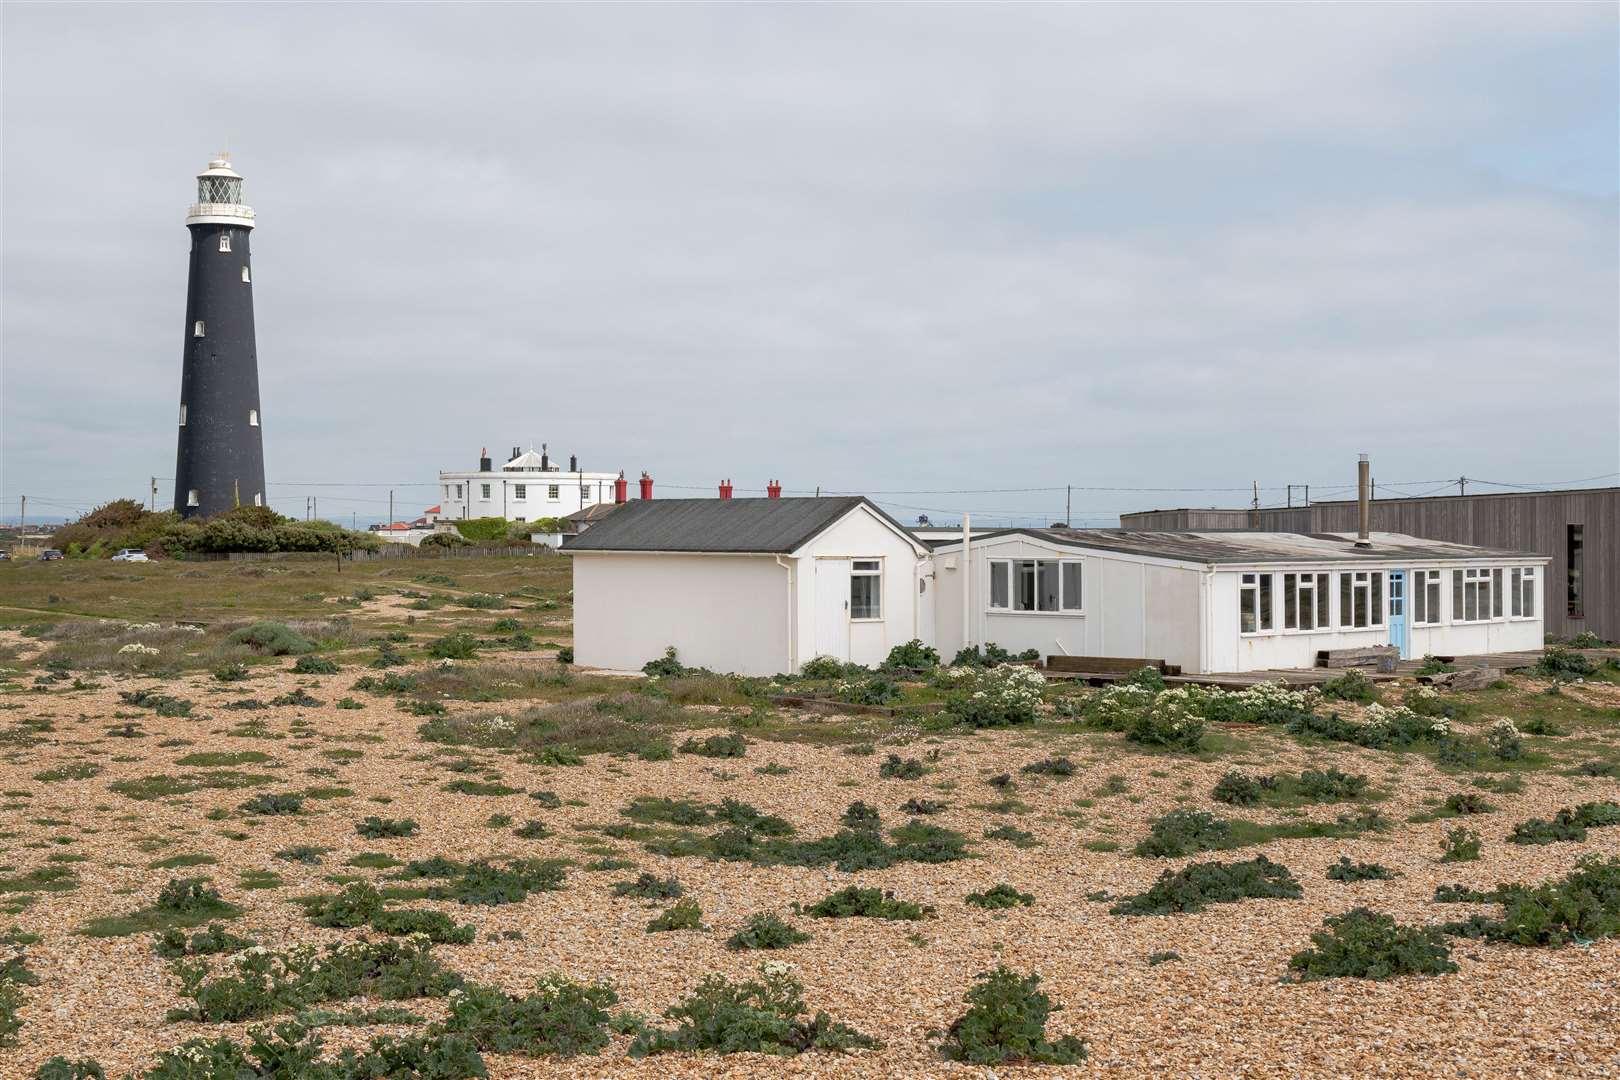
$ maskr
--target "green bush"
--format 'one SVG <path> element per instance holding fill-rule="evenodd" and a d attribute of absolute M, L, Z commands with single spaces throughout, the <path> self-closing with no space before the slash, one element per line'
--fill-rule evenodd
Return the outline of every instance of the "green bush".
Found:
<path fill-rule="evenodd" d="M 685 930 L 703 930 L 701 909 L 697 901 L 691 898 L 685 898 L 679 900 L 649 922 L 647 932 L 661 932 Z"/>
<path fill-rule="evenodd" d="M 1342 675 L 1327 680 L 1320 685 L 1319 689 L 1322 697 L 1327 700 L 1361 703 L 1370 703 L 1378 699 L 1377 690 L 1372 680 L 1359 668 L 1351 668 Z"/>
<path fill-rule="evenodd" d="M 726 941 L 727 947 L 734 950 L 774 950 L 787 948 L 810 939 L 811 935 L 799 930 L 772 913 L 762 912 L 750 916 L 741 928 Z"/>
<path fill-rule="evenodd" d="M 662 657 L 649 661 L 643 665 L 642 671 L 644 675 L 654 678 L 663 677 L 678 677 L 688 673 L 688 669 L 681 664 L 674 646 L 667 646 Z"/>
<path fill-rule="evenodd" d="M 489 544 L 505 540 L 511 524 L 503 517 L 494 516 L 488 517 L 461 519 L 454 521 L 455 527 L 460 536 L 472 543 Z"/>
<path fill-rule="evenodd" d="M 154 953 L 163 958 L 173 958 L 238 952 L 257 943 L 252 940 L 231 934 L 218 924 L 211 924 L 204 930 L 187 936 L 182 929 L 175 927 L 165 928 L 156 935 L 154 941 Z"/>
<path fill-rule="evenodd" d="M 863 888 L 852 885 L 832 893 L 805 910 L 805 914 L 819 918 L 839 918 L 860 917 L 894 921 L 919 921 L 933 913 L 932 907 L 896 899 L 892 892 L 874 888 Z"/>
<path fill-rule="evenodd" d="M 938 651 L 916 638 L 906 643 L 893 647 L 886 658 L 880 666 L 884 670 L 931 671 L 939 666 L 940 658 Z"/>
<path fill-rule="evenodd" d="M 1076 1064 L 1086 1058 L 1088 1049 L 1084 1041 L 1070 1034 L 1050 1042 L 1045 1028 L 1051 1014 L 1061 1009 L 1039 987 L 1039 974 L 1021 975 L 1003 966 L 979 975 L 979 982 L 964 995 L 969 1010 L 951 1025 L 940 1051 L 950 1059 L 980 1065 L 1017 1064 L 1028 1063 L 1062 1065 Z"/>
<path fill-rule="evenodd" d="M 678 1024 L 674 1029 L 643 1029 L 632 1042 L 628 1053 L 635 1058 L 664 1052 L 755 1053 L 789 1056 L 811 1050 L 876 1049 L 882 1044 L 821 1012 L 806 1022 L 802 985 L 787 971 L 764 965 L 759 978 L 733 983 L 719 975 L 706 975 L 689 997 L 663 1014 Z"/>
<path fill-rule="evenodd" d="M 713 758 L 736 758 L 745 756 L 747 743 L 742 735 L 734 733 L 712 735 L 700 741 L 695 738 L 689 738 L 680 747 L 681 752 Z"/>
<path fill-rule="evenodd" d="M 234 663 L 216 669 L 213 673 L 214 678 L 219 682 L 228 683 L 246 680 L 251 676 L 244 664 Z"/>
<path fill-rule="evenodd" d="M 313 643 L 283 623 L 271 621 L 260 621 L 232 632 L 227 639 L 230 643 L 244 645 L 263 655 L 299 655 L 311 652 L 316 648 Z"/>
<path fill-rule="evenodd" d="M 1400 926 L 1391 917 L 1361 907 L 1324 920 L 1323 928 L 1311 934 L 1313 947 L 1293 955 L 1288 966 L 1300 981 L 1348 977 L 1382 980 L 1400 976 L 1453 973 L 1458 969 L 1439 933 L 1430 929 Z"/>
<path fill-rule="evenodd" d="M 949 804 L 941 801 L 925 798 L 918 798 L 914 797 L 901 804 L 900 809 L 903 813 L 911 815 L 929 815 L 940 813 L 949 808 Z"/>
<path fill-rule="evenodd" d="M 59 1055 L 47 1060 L 38 1067 L 33 1075 L 33 1080 L 106 1080 L 105 1074 L 98 1061 L 89 1058 L 72 1061 Z"/>
<path fill-rule="evenodd" d="M 1253 777 L 1235 770 L 1230 770 L 1222 776 L 1212 791 L 1211 796 L 1215 801 L 1240 806 L 1252 806 L 1259 802 L 1267 788 L 1274 786 L 1274 780 L 1270 777 Z"/>
<path fill-rule="evenodd" d="M 481 1050 L 497 1053 L 565 1058 L 598 1053 L 610 1043 L 607 1007 L 617 1003 L 619 995 L 606 983 L 580 984 L 556 974 L 539 979 L 536 992 L 517 999 L 498 989 L 480 984 L 467 987 L 453 999 L 442 1030 L 467 1038 Z"/>
<path fill-rule="evenodd" d="M 678 899 L 684 894 L 684 888 L 675 877 L 660 878 L 651 873 L 643 872 L 636 880 L 616 883 L 612 889 L 613 895 L 621 897 L 631 897 L 639 899 Z"/>
<path fill-rule="evenodd" d="M 1503 919 L 1489 934 L 1492 938 L 1522 945 L 1557 946 L 1572 942 L 1588 942 L 1620 935 L 1620 858 L 1601 860 L 1594 855 L 1580 859 L 1572 873 L 1532 888 L 1509 888 L 1502 891 L 1505 910 Z"/>
<path fill-rule="evenodd" d="M 371 839 L 404 838 L 415 835 L 418 830 L 417 822 L 411 818 L 400 819 L 382 818 L 371 814 L 355 824 L 356 832 L 364 838 Z"/>
<path fill-rule="evenodd" d="M 1303 894 L 1301 886 L 1285 866 L 1270 861 L 1262 855 L 1247 861 L 1227 864 L 1218 861 L 1190 864 L 1176 871 L 1165 871 L 1149 889 L 1134 896 L 1123 898 L 1109 910 L 1114 915 L 1163 915 L 1200 912 L 1210 904 L 1237 902 L 1248 898 L 1299 899 Z"/>
<path fill-rule="evenodd" d="M 304 801 L 303 797 L 288 793 L 264 793 L 255 796 L 242 803 L 239 808 L 244 813 L 252 815 L 273 816 L 287 816 L 299 813 Z"/>
<path fill-rule="evenodd" d="M 306 915 L 312 924 L 319 927 L 348 929 L 365 925 L 383 912 L 384 901 L 378 890 L 369 883 L 361 881 L 348 883 L 337 895 L 313 898 L 306 905 Z"/>
<path fill-rule="evenodd" d="M 987 890 L 980 892 L 971 892 L 964 897 L 964 901 L 970 905 L 989 910 L 1005 909 L 1020 906 L 1032 906 L 1036 897 L 1031 893 L 1024 893 L 1005 883 L 1000 883 Z"/>
<path fill-rule="evenodd" d="M 878 774 L 880 778 L 910 780 L 920 779 L 926 772 L 925 766 L 916 759 L 902 759 L 899 755 L 890 754 L 885 762 L 879 766 Z"/>
<path fill-rule="evenodd" d="M 1324 771 L 1309 769 L 1301 771 L 1297 788 L 1303 797 L 1316 801 L 1341 801 L 1355 799 L 1365 791 L 1369 782 L 1365 775 L 1344 773 L 1334 766 Z"/>
<path fill-rule="evenodd" d="M 308 675 L 328 675 L 338 673 L 340 669 L 336 663 L 326 658 L 313 655 L 305 655 L 299 657 L 294 663 L 291 669 L 294 673 Z"/>
<path fill-rule="evenodd" d="M 841 678 L 844 674 L 846 667 L 844 663 L 832 657 L 826 656 L 818 656 L 802 664 L 800 670 L 801 676 L 807 679 L 832 679 Z"/>
<path fill-rule="evenodd" d="M 455 632 L 436 639 L 429 644 L 428 652 L 431 657 L 438 659 L 466 660 L 475 658 L 478 646 L 477 639 L 472 634 L 464 632 Z"/>
<path fill-rule="evenodd" d="M 1454 793 L 1448 797 L 1443 805 L 1446 812 L 1459 816 L 1468 816 L 1489 813 L 1495 808 L 1477 792 L 1463 791 Z"/>
<path fill-rule="evenodd" d="M 572 665 L 575 661 L 575 652 L 572 645 L 560 647 L 556 653 L 556 659 L 557 663 L 565 665 Z"/>
<path fill-rule="evenodd" d="M 1594 675 L 1597 670 L 1596 666 L 1586 655 L 1564 648 L 1553 646 L 1546 650 L 1533 669 L 1536 675 L 1555 679 L 1582 678 Z"/>
<path fill-rule="evenodd" d="M 1325 875 L 1328 879 L 1348 883 L 1369 880 L 1390 880 L 1397 876 L 1395 872 L 1377 863 L 1352 862 L 1348 857 L 1340 856 L 1334 865 L 1330 866 Z"/>
<path fill-rule="evenodd" d="M 1477 832 L 1462 826 L 1456 826 L 1448 831 L 1442 843 L 1441 862 L 1451 862 L 1475 861 L 1480 858 L 1481 848 L 1481 837 Z"/>
<path fill-rule="evenodd" d="M 379 911 L 370 918 L 368 925 L 377 932 L 391 936 L 425 935 L 432 943 L 463 945 L 473 943 L 477 929 L 471 924 L 457 924 L 448 916 L 441 912 L 430 910 L 394 909 Z"/>
<path fill-rule="evenodd" d="M 1067 757 L 1057 757 L 1045 759 L 1023 766 L 1020 771 L 1027 774 L 1046 775 L 1064 778 L 1073 776 L 1077 770 L 1075 763 Z"/>
<path fill-rule="evenodd" d="M 1229 823 L 1206 812 L 1182 808 L 1171 811 L 1152 822 L 1149 835 L 1135 846 L 1134 854 L 1144 857 L 1178 857 L 1203 851 L 1216 850 L 1229 844 L 1232 838 L 1232 831 Z"/>

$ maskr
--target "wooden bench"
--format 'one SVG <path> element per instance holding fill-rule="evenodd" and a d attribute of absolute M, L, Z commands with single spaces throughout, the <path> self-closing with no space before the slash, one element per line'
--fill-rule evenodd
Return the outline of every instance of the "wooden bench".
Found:
<path fill-rule="evenodd" d="M 1318 651 L 1316 664 L 1318 668 L 1341 669 L 1357 668 L 1384 673 L 1393 673 L 1400 659 L 1398 647 L 1392 645 L 1379 646 L 1369 646 L 1351 649 L 1322 650 Z"/>

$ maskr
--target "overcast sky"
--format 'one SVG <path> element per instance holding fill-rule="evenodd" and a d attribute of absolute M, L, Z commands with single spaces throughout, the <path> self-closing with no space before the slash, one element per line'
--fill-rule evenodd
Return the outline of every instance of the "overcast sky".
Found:
<path fill-rule="evenodd" d="M 1059 519 L 1065 493 L 1042 488 L 1243 489 L 1258 479 L 1270 504 L 1290 482 L 1342 496 L 1367 450 L 1382 490 L 1428 491 L 1449 476 L 1533 485 L 1620 473 L 1620 288 L 1616 5 L 1609 4 L 1296 6 L 96 6 L 5 4 L 3 17 L 3 512 L 66 513 L 117 496 L 172 498 L 188 245 L 183 219 L 200 168 L 228 148 L 258 216 L 252 252 L 270 503 L 300 517 L 308 493 L 332 519 L 383 520 L 391 484 L 403 517 L 435 501 L 435 473 L 533 442 L 591 468 L 651 472 L 662 495 L 713 495 L 715 482 L 877 493 L 899 516 Z M 1239 490 L 1075 491 L 1073 519 L 1107 525 L 1121 508 L 1247 503 Z"/>

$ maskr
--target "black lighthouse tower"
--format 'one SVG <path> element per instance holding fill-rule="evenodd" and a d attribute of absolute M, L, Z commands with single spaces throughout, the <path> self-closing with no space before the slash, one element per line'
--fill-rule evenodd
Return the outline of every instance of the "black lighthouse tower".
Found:
<path fill-rule="evenodd" d="M 209 516 L 241 505 L 265 505 L 261 416 L 257 369 L 249 238 L 254 225 L 254 211 L 242 202 L 242 179 L 222 153 L 198 177 L 197 202 L 189 207 L 186 222 L 191 238 L 176 467 L 175 510 L 183 517 Z"/>

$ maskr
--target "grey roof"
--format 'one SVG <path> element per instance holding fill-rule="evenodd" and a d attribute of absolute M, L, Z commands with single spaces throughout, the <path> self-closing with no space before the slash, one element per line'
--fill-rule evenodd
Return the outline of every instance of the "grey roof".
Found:
<path fill-rule="evenodd" d="M 1117 529 L 1013 529 L 973 539 L 980 540 L 1007 534 L 1023 534 L 1064 545 L 1204 564 L 1234 564 L 1304 562 L 1387 563 L 1393 561 L 1419 561 L 1518 558 L 1541 561 L 1546 557 L 1537 553 L 1486 548 L 1384 532 L 1371 532 L 1369 548 L 1356 547 L 1356 533 L 1301 533 L 1236 530 L 1140 531 Z"/>
<path fill-rule="evenodd" d="M 661 499 L 631 501 L 564 544 L 563 551 L 616 551 L 786 554 L 795 550 L 850 511 L 864 505 L 887 521 L 904 536 L 905 529 L 864 497 L 829 497 L 825 498 Z"/>

